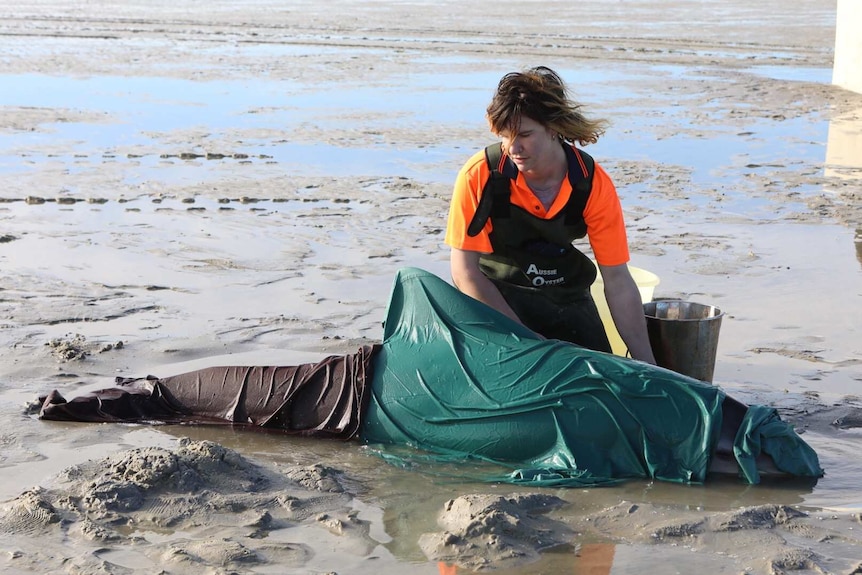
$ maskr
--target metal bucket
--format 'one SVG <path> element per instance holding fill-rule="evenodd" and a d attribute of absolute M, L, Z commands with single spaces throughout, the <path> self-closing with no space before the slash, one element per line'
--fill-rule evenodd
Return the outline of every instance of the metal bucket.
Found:
<path fill-rule="evenodd" d="M 711 383 L 713 378 L 721 321 L 723 314 L 718 307 L 679 300 L 658 300 L 643 304 L 651 347 L 658 365 L 699 380 Z"/>

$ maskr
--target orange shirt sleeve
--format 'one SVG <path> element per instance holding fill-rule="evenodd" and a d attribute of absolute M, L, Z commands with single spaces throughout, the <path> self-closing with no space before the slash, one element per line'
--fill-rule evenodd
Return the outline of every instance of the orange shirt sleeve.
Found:
<path fill-rule="evenodd" d="M 610 177 L 600 165 L 595 163 L 595 173 L 591 193 L 584 210 L 584 217 L 587 227 L 588 238 L 596 261 L 600 264 L 610 266 L 623 264 L 628 262 L 630 258 L 625 223 L 621 204 L 614 185 Z"/>
<path fill-rule="evenodd" d="M 492 249 L 489 234 L 492 229 L 492 225 L 489 219 L 484 228 L 477 236 L 471 237 L 467 235 L 467 229 L 477 209 L 482 190 L 490 175 L 483 149 L 472 156 L 458 173 L 454 187 L 449 210 L 445 243 L 451 247 L 467 251 L 475 251 L 483 253 L 492 253 Z"/>

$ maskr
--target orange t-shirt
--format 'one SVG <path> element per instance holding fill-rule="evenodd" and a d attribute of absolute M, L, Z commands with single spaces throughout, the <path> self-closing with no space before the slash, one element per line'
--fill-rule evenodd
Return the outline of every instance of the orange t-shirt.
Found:
<path fill-rule="evenodd" d="M 587 235 L 596 261 L 602 265 L 613 266 L 627 263 L 630 257 L 622 208 L 614 185 L 608 174 L 596 163 L 591 192 L 583 213 L 587 229 Z M 451 247 L 467 251 L 493 253 L 489 235 L 494 226 L 490 218 L 479 234 L 473 237 L 467 236 L 467 229 L 476 211 L 485 184 L 490 176 L 490 170 L 485 160 L 485 153 L 483 149 L 469 159 L 457 176 L 450 205 L 445 243 Z M 550 208 L 546 210 L 527 185 L 523 174 L 519 173 L 517 179 L 511 182 L 510 202 L 542 219 L 551 219 L 561 211 L 570 199 L 572 190 L 569 180 L 565 178 L 558 194 Z"/>

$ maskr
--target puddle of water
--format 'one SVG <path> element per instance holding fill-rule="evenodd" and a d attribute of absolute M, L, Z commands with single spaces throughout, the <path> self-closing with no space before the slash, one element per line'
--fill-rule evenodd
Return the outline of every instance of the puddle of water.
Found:
<path fill-rule="evenodd" d="M 412 77 L 390 86 L 323 86 L 313 89 L 288 80 L 196 81 L 154 77 L 140 78 L 112 77 L 72 78 L 27 74 L 3 77 L 3 85 L 14 89 L 0 91 L 0 106 L 68 109 L 69 117 L 60 122 L 40 125 L 41 131 L 0 133 L 0 171 L 11 175 L 29 169 L 20 162 L 23 155 L 35 170 L 35 164 L 58 161 L 67 165 L 85 161 L 85 166 L 71 166 L 70 170 L 84 170 L 99 163 L 104 153 L 145 148 L 160 150 L 143 161 L 154 163 L 158 154 L 197 151 L 213 142 L 211 135 L 225 129 L 275 131 L 283 135 L 281 141 L 247 139 L 239 144 L 239 151 L 254 156 L 265 153 L 283 169 L 307 175 L 377 174 L 428 177 L 417 165 L 443 163 L 453 157 L 452 145 L 405 147 L 396 151 L 386 138 L 365 137 L 351 142 L 349 148 L 339 144 L 290 141 L 292 134 L 309 126 L 335 131 L 346 122 L 363 124 L 362 116 L 399 116 L 404 126 L 416 126 L 417 131 L 444 116 L 450 121 L 476 121 L 476 111 L 484 108 L 488 87 L 432 84 L 427 77 L 405 95 L 405 81 L 409 87 Z M 148 181 L 217 179 L 218 172 L 209 173 L 185 162 L 169 174 L 149 173 Z M 176 130 L 191 130 L 187 145 L 160 143 L 165 133 Z M 191 135 L 194 130 L 205 130 L 206 138 Z M 127 183 L 142 180 L 140 174 Z M 102 116 L 96 124 L 91 118 Z M 74 121 L 77 113 L 83 121 Z"/>
<path fill-rule="evenodd" d="M 806 505 L 845 512 L 862 513 L 862 492 L 860 492 L 858 479 L 862 469 L 858 459 L 859 447 L 862 442 L 862 429 L 843 430 L 839 437 L 827 437 L 813 433 L 808 433 L 803 436 L 818 454 L 821 465 L 827 472 L 826 476 L 818 482 L 818 486 L 814 488 L 811 494 L 804 497 Z"/>
<path fill-rule="evenodd" d="M 316 173 L 341 174 L 364 173 L 409 175 L 410 164 L 443 162 L 453 158 L 452 145 L 426 146 L 415 152 L 408 148 L 394 151 L 391 144 L 381 144 L 371 139 L 353 142 L 350 149 L 324 143 L 290 142 L 291 134 L 301 127 L 311 125 L 334 131 L 344 124 L 347 113 L 352 124 L 363 123 L 362 116 L 402 117 L 401 124 L 421 130 L 428 124 L 443 121 L 454 124 L 485 126 L 481 115 L 501 74 L 521 67 L 512 62 L 500 63 L 499 69 L 477 71 L 467 66 L 469 58 L 429 57 L 417 63 L 416 70 L 463 67 L 464 72 L 436 71 L 415 72 L 388 78 L 386 84 L 338 83 L 311 85 L 271 78 L 240 80 L 196 81 L 164 77 L 128 77 L 106 76 L 79 78 L 26 74 L 5 76 L 0 94 L 0 106 L 67 109 L 71 113 L 64 121 L 40 127 L 47 132 L 0 134 L 0 171 L 13 172 L 20 169 L 20 154 L 25 153 L 31 163 L 45 160 L 41 150 L 57 148 L 60 141 L 68 148 L 66 162 L 72 154 L 95 155 L 136 146 L 158 146 L 161 135 L 167 131 L 203 128 L 213 133 L 223 129 L 276 130 L 284 134 L 284 141 L 273 147 L 272 141 L 244 141 L 244 152 L 273 154 L 273 160 Z M 586 66 L 559 71 L 577 83 L 579 97 L 594 99 L 623 94 L 622 84 L 628 73 Z M 297 51 L 296 47 L 259 47 L 255 49 Z M 75 114 L 82 115 L 82 121 L 75 121 Z M 98 123 L 92 123 L 92 117 L 101 117 Z"/>
<path fill-rule="evenodd" d="M 818 68 L 794 66 L 754 66 L 746 70 L 760 76 L 780 80 L 798 82 L 809 82 L 823 84 L 830 84 L 832 80 L 832 74 L 833 72 L 831 68 Z"/>
<path fill-rule="evenodd" d="M 106 153 L 120 152 L 114 160 L 124 166 L 124 185 L 215 181 L 224 174 L 221 168 L 236 168 L 229 160 L 192 162 L 159 158 L 159 154 L 195 151 L 214 144 L 220 130 L 248 130 L 251 137 L 236 145 L 242 149 L 214 151 L 249 154 L 247 162 L 261 168 L 312 176 L 365 174 L 405 176 L 427 181 L 450 182 L 465 153 L 452 142 L 419 147 L 399 144 L 385 135 L 362 136 L 363 125 L 382 115 L 399 118 L 400 129 L 414 127 L 418 133 L 432 123 L 484 127 L 481 115 L 502 72 L 520 68 L 513 62 L 502 62 L 498 69 L 471 70 L 470 59 L 435 56 L 421 59 L 414 68 L 425 71 L 390 77 L 385 84 L 341 83 L 311 85 L 271 78 L 240 80 L 196 81 L 158 77 L 111 77 L 72 78 L 29 74 L 5 76 L 0 91 L 0 106 L 69 109 L 67 120 L 42 127 L 45 131 L 0 134 L 0 172 L 10 175 L 36 171 L 41 163 L 56 162 L 74 175 L 100 169 Z M 615 125 L 592 150 L 600 158 L 639 159 L 691 167 L 693 183 L 706 186 L 716 181 L 715 171 L 725 168 L 743 172 L 746 165 L 802 162 L 822 165 L 828 124 L 805 117 L 781 121 L 753 118 L 740 137 L 739 129 L 704 123 L 704 110 L 697 110 L 698 118 L 687 116 L 693 111 L 679 103 L 693 96 L 657 97 L 645 116 L 644 108 L 625 105 L 626 100 L 640 100 L 637 81 L 660 75 L 675 78 L 701 73 L 691 67 L 666 65 L 652 67 L 619 65 L 611 69 L 587 64 L 573 68 L 559 68 L 582 102 L 621 103 L 611 110 Z M 292 140 L 292 135 L 312 127 L 336 133 L 347 122 L 359 135 L 340 142 Z M 766 66 L 751 68 L 753 72 L 782 79 L 823 80 L 823 70 Z M 728 186 L 729 199 L 742 202 L 727 209 L 742 211 L 756 209 L 768 212 L 768 202 L 750 202 L 744 186 Z M 189 141 L 184 150 L 160 140 L 173 130 L 190 130 Z M 294 46 L 248 46 L 249 50 L 282 50 L 289 55 L 302 50 Z M 142 148 L 159 150 L 138 158 L 126 158 L 123 150 Z M 277 133 L 267 137 L 253 137 L 255 130 Z M 196 130 L 206 130 L 203 138 L 191 135 Z M 84 120 L 75 122 L 75 113 L 80 113 Z M 92 124 L 93 116 L 105 118 Z M 780 151 L 773 145 L 781 139 Z"/>
<path fill-rule="evenodd" d="M 18 495 L 26 489 L 36 486 L 48 486 L 61 471 L 71 466 L 90 460 L 98 459 L 121 448 L 149 447 L 153 446 L 169 448 L 174 448 L 177 442 L 174 437 L 164 435 L 158 429 L 136 425 L 112 424 L 110 430 L 102 428 L 86 430 L 93 434 L 92 442 L 86 444 L 80 441 L 81 436 L 78 432 L 83 431 L 81 423 L 45 422 L 38 422 L 44 437 L 43 441 L 28 447 L 28 451 L 38 455 L 37 459 L 12 464 L 0 467 L 0 501 L 5 501 Z M 3 399 L 7 401 L 11 399 L 10 394 L 2 393 Z M 65 428 L 71 433 L 63 433 Z M 32 394 L 26 399 L 33 399 Z M 104 382 L 100 387 L 105 387 Z"/>

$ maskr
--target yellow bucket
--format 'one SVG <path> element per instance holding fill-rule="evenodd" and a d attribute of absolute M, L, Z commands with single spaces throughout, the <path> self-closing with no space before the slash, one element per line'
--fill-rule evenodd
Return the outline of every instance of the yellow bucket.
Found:
<path fill-rule="evenodd" d="M 628 351 L 627 347 L 620 336 L 612 319 L 608 305 L 604 295 L 604 284 L 600 270 L 591 288 L 591 294 L 594 299 L 614 354 L 625 357 Z M 643 304 L 652 301 L 655 287 L 660 283 L 660 278 L 653 273 L 639 267 L 628 266 L 629 272 L 637 285 Z"/>

